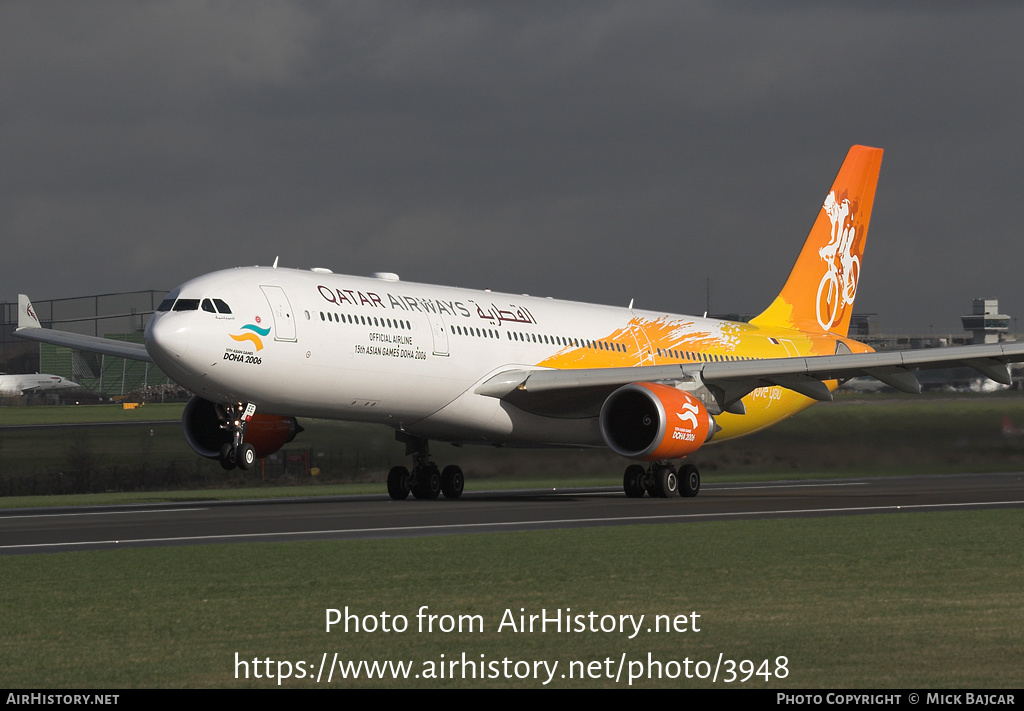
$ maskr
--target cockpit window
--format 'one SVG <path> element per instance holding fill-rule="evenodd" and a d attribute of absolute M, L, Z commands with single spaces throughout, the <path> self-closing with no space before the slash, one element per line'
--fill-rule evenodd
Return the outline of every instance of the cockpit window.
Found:
<path fill-rule="evenodd" d="M 191 299 L 177 299 L 180 290 L 174 290 L 167 295 L 157 308 L 157 312 L 178 311 L 192 311 L 200 309 L 209 313 L 231 315 L 232 311 L 224 300 L 217 298 Z"/>
<path fill-rule="evenodd" d="M 232 313 L 229 307 L 223 300 L 214 298 L 215 299 L 206 298 L 202 300 L 201 305 L 202 310 L 211 313 L 216 313 L 228 315 Z"/>
<path fill-rule="evenodd" d="M 175 289 L 167 294 L 163 301 L 160 304 L 157 309 L 158 312 L 171 311 L 174 303 L 181 289 Z"/>

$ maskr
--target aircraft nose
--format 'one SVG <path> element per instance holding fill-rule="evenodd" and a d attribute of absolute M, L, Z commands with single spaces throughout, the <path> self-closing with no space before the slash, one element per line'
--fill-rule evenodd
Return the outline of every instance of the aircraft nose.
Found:
<path fill-rule="evenodd" d="M 188 330 L 184 318 L 168 318 L 168 314 L 163 314 L 151 320 L 147 329 L 146 339 L 147 349 L 152 355 L 154 350 L 162 354 L 166 354 L 179 358 L 183 357 L 188 347 Z"/>

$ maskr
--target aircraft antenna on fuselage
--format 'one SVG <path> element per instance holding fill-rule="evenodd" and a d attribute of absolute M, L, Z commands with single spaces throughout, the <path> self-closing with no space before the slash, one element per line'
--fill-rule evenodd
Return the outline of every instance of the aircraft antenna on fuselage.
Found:
<path fill-rule="evenodd" d="M 278 265 L 279 256 L 276 256 L 272 268 L 276 269 Z"/>

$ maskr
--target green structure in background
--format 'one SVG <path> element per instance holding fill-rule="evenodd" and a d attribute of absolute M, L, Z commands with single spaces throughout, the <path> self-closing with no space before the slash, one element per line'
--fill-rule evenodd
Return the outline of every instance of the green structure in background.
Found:
<path fill-rule="evenodd" d="M 104 356 L 24 340 L 14 336 L 18 318 L 18 301 L 0 302 L 0 372 L 44 372 L 69 378 L 83 387 L 83 394 L 115 398 L 128 397 L 150 400 L 162 400 L 165 394 L 170 394 L 171 382 L 154 364 L 109 356 Z M 162 290 L 144 290 L 55 299 L 33 299 L 34 310 L 43 327 L 134 343 L 143 343 L 145 326 L 166 292 Z"/>
<path fill-rule="evenodd" d="M 80 384 L 82 388 L 93 394 L 116 398 L 149 391 L 154 387 L 171 384 L 170 379 L 152 363 L 79 351 L 49 344 L 40 344 L 40 371 L 66 377 Z M 104 334 L 106 338 L 136 343 L 144 343 L 143 333 L 122 334 Z"/>

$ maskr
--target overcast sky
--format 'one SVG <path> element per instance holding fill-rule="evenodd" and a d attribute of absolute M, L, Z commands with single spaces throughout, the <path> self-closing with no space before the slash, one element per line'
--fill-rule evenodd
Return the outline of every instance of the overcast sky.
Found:
<path fill-rule="evenodd" d="M 999 297 L 1003 313 L 1024 317 L 1024 242 L 1020 222 L 1024 181 L 1024 4 L 1013 2 L 812 3 L 562 2 L 246 2 L 0 3 L 0 299 L 12 301 L 21 290 L 39 299 L 141 289 L 169 289 L 196 275 L 238 265 L 321 266 L 345 273 L 397 272 L 404 280 L 482 288 L 687 313 L 703 313 L 709 277 L 712 312 L 756 312 L 771 302 L 784 280 L 850 144 L 861 143 L 886 149 L 856 307 L 891 329 L 956 330 L 973 297 Z"/>

